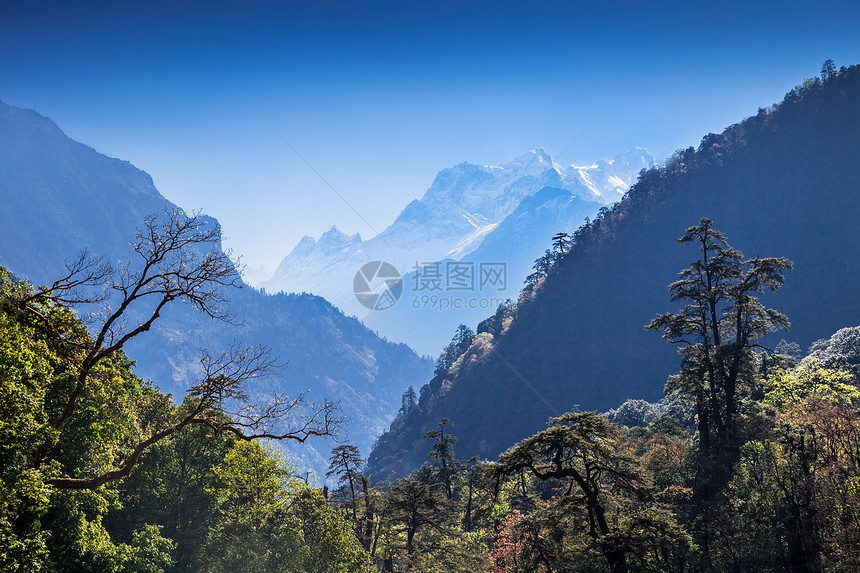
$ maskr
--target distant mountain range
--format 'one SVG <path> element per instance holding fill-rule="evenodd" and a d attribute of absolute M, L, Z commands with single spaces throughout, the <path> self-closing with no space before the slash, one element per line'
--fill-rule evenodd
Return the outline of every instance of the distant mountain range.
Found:
<path fill-rule="evenodd" d="M 422 198 L 409 203 L 391 225 L 374 238 L 365 241 L 357 234 L 349 236 L 333 227 L 316 240 L 306 235 L 282 261 L 272 277 L 258 285 L 268 292 L 311 292 L 325 297 L 344 311 L 364 319 L 368 325 L 392 339 L 406 342 L 423 353 L 436 355 L 458 324 L 478 318 L 488 308 L 432 309 L 420 305 L 422 294 L 485 300 L 489 295 L 501 300 L 516 295 L 533 262 L 548 247 L 553 233 L 575 230 L 587 217 L 593 217 L 601 207 L 619 201 L 642 169 L 651 168 L 654 159 L 644 149 L 636 148 L 611 160 L 601 160 L 590 166 L 560 166 L 542 149 L 534 150 L 498 167 L 463 163 L 440 171 Z M 506 264 L 506 288 L 481 291 L 478 286 L 455 293 L 444 288 L 429 292 L 416 288 L 421 268 L 438 262 L 465 260 L 473 263 L 498 262 Z M 353 278 L 363 264 L 377 260 L 388 261 L 404 276 L 404 296 L 395 307 L 383 312 L 372 312 L 358 303 L 353 292 Z"/>
<path fill-rule="evenodd" d="M 670 301 L 667 287 L 698 255 L 692 246 L 675 241 L 685 229 L 707 216 L 746 257 L 786 257 L 795 263 L 779 293 L 764 295 L 764 302 L 789 316 L 791 328 L 764 340 L 774 348 L 781 337 L 804 348 L 844 327 L 860 324 L 860 241 L 858 235 L 860 200 L 860 67 L 853 66 L 825 80 L 816 79 L 789 91 L 784 101 L 716 134 L 706 134 L 698 147 L 678 152 L 663 165 L 646 171 L 620 202 L 577 232 L 575 245 L 535 293 L 475 328 L 483 332 L 447 373 L 436 377 L 421 388 L 418 404 L 393 422 L 389 431 L 380 438 L 370 458 L 368 471 L 376 480 L 402 476 L 426 460 L 430 445 L 422 436 L 445 418 L 453 420 L 458 459 L 477 455 L 491 459 L 516 442 L 544 428 L 548 417 L 573 409 L 605 411 L 631 398 L 659 399 L 668 376 L 679 369 L 677 349 L 643 327 L 658 313 L 678 311 L 679 304 Z"/>
<path fill-rule="evenodd" d="M 342 413 L 349 418 L 344 437 L 366 452 L 397 411 L 404 387 L 425 380 L 432 371 L 432 362 L 418 357 L 407 345 L 384 342 L 354 318 L 349 318 L 322 298 L 308 294 L 267 296 L 247 287 L 232 294 L 231 309 L 243 323 L 237 327 L 215 322 L 179 303 L 168 309 L 154 327 L 127 347 L 129 356 L 137 362 L 136 372 L 181 400 L 186 388 L 194 382 L 198 369 L 196 348 L 224 349 L 235 339 L 247 344 L 266 344 L 288 365 L 282 377 L 269 386 L 255 388 L 259 392 L 279 391 L 293 395 L 300 390 L 310 390 L 311 400 L 331 399 L 340 401 Z M 157 191 L 149 175 L 125 161 L 109 158 L 66 136 L 52 121 L 31 110 L 0 104 L 0 264 L 37 284 L 50 284 L 63 269 L 63 263 L 84 248 L 124 260 L 131 256 L 129 244 L 146 216 L 177 208 Z M 320 440 L 292 449 L 304 466 L 324 476 L 330 444 Z"/>

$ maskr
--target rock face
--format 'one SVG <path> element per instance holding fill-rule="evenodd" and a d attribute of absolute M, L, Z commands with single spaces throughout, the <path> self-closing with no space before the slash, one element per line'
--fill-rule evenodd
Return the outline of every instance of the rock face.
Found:
<path fill-rule="evenodd" d="M 430 262 L 449 260 L 474 260 L 490 256 L 509 265 L 509 275 L 514 288 L 496 295 L 503 298 L 515 294 L 535 258 L 541 255 L 555 232 L 574 230 L 588 216 L 594 216 L 600 207 L 617 201 L 634 181 L 640 170 L 653 165 L 653 159 L 644 149 L 636 148 L 610 161 L 602 160 L 591 166 L 560 166 L 542 149 L 536 149 L 500 166 L 486 166 L 463 163 L 440 171 L 423 197 L 408 204 L 393 223 L 376 237 L 363 242 L 357 234 L 349 238 L 334 226 L 317 241 L 307 236 L 285 257 L 272 277 L 259 285 L 269 292 L 311 292 L 325 297 L 347 313 L 359 316 L 390 338 L 408 343 L 424 353 L 436 354 L 456 325 L 474 318 L 469 312 L 434 315 L 419 313 L 407 298 L 392 313 L 369 313 L 357 303 L 352 291 L 352 281 L 357 270 L 368 261 L 383 260 L 392 263 L 403 275 Z M 550 198 L 542 189 L 554 188 L 557 194 Z M 405 291 L 409 291 L 411 277 L 407 277 Z M 415 328 L 416 320 L 423 325 L 420 330 Z"/>
<path fill-rule="evenodd" d="M 342 412 L 348 419 L 343 436 L 366 452 L 397 411 L 404 388 L 427 378 L 433 370 L 431 361 L 419 358 L 408 346 L 385 342 L 353 318 L 348 318 L 321 297 L 304 294 L 268 296 L 247 288 L 232 293 L 231 310 L 243 324 L 236 327 L 209 320 L 182 303 L 168 308 L 153 328 L 127 346 L 128 355 L 137 362 L 137 373 L 181 400 L 186 388 L 196 380 L 198 355 L 195 348 L 206 348 L 218 353 L 236 339 L 246 344 L 266 345 L 288 365 L 282 376 L 254 389 L 262 395 L 276 391 L 294 396 L 298 390 L 310 390 L 310 399 L 320 401 L 324 398 L 340 400 Z M 151 177 L 127 162 L 109 158 L 67 137 L 53 122 L 31 110 L 0 104 L 0 264 L 38 284 L 50 283 L 62 271 L 64 261 L 75 257 L 83 249 L 110 255 L 112 260 L 131 258 L 129 243 L 145 217 L 177 208 L 154 188 Z M 292 449 L 306 467 L 324 475 L 331 444 L 320 441 Z M 319 243 L 347 245 L 351 239 L 334 232 L 325 236 Z M 306 248 L 313 248 L 313 239 L 302 244 Z"/>
<path fill-rule="evenodd" d="M 455 372 L 435 378 L 421 389 L 419 404 L 394 422 L 370 456 L 370 472 L 376 479 L 401 475 L 425 460 L 428 446 L 421 436 L 445 417 L 456 423 L 457 455 L 462 460 L 474 455 L 492 458 L 518 441 L 544 428 L 547 418 L 572 409 L 606 411 L 631 398 L 659 399 L 668 376 L 679 369 L 676 348 L 643 328 L 657 313 L 676 312 L 681 305 L 670 301 L 667 287 L 699 254 L 689 245 L 676 242 L 685 229 L 707 216 L 747 258 L 781 256 L 795 263 L 778 294 L 763 294 L 764 303 L 788 315 L 792 327 L 763 341 L 773 348 L 783 338 L 804 348 L 844 327 L 860 324 L 860 260 L 857 230 L 860 207 L 860 67 L 854 66 L 830 79 L 793 89 L 781 104 L 726 129 L 721 135 L 705 135 L 699 147 L 680 152 L 661 167 L 645 172 L 623 200 L 578 232 L 575 246 L 531 300 L 491 327 L 462 358 Z"/>
<path fill-rule="evenodd" d="M 127 162 L 107 157 L 86 146 L 67 137 L 54 122 L 29 109 L 23 109 L 0 102 L 0 230 L 0 263 L 37 282 L 47 282 L 52 279 L 65 260 L 76 255 L 82 247 L 96 251 L 123 246 L 124 251 L 134 236 L 133 232 L 145 216 L 176 207 L 157 191 L 150 176 Z"/>

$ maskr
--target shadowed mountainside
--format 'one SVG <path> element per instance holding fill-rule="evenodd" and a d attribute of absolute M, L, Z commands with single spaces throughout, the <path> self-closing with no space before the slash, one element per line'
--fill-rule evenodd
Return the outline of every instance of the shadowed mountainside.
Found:
<path fill-rule="evenodd" d="M 781 337 L 805 347 L 846 325 L 860 323 L 860 259 L 858 255 L 857 222 L 860 218 L 860 71 L 856 65 L 824 81 L 816 79 L 790 91 L 782 103 L 726 129 L 721 135 L 707 134 L 699 147 L 680 151 L 662 166 L 645 172 L 620 203 L 577 232 L 575 244 L 533 296 L 510 310 L 513 322 L 493 326 L 473 344 L 448 373 L 437 376 L 421 390 L 418 405 L 396 419 L 388 433 L 381 437 L 370 458 L 369 471 L 376 480 L 404 474 L 425 460 L 429 447 L 422 435 L 447 416 L 456 424 L 458 458 L 478 455 L 493 458 L 510 445 L 543 428 L 548 417 L 575 408 L 604 411 L 630 398 L 659 399 L 667 377 L 679 369 L 675 348 L 642 327 L 658 313 L 673 310 L 667 287 L 697 254 L 675 240 L 685 229 L 707 216 L 746 257 L 779 256 L 790 258 L 795 266 L 778 295 L 765 295 L 765 303 L 787 314 L 793 324 L 790 331 L 770 336 L 774 345 Z"/>

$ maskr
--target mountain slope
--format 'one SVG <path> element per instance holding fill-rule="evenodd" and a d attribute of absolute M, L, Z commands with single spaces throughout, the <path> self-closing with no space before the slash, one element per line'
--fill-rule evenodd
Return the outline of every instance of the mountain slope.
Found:
<path fill-rule="evenodd" d="M 150 175 L 135 168 L 128 162 L 107 157 L 65 136 L 55 123 L 32 110 L 11 106 L 0 101 L 0 223 L 0 263 L 36 281 L 52 280 L 63 261 L 85 247 L 97 250 L 101 246 L 126 245 L 134 237 L 133 231 L 147 215 L 176 207 L 156 191 Z"/>
<path fill-rule="evenodd" d="M 476 249 L 460 260 L 470 262 L 479 270 L 481 263 L 502 262 L 505 266 L 507 285 L 503 288 L 477 288 L 472 293 L 451 293 L 457 301 L 466 303 L 475 301 L 474 309 L 465 304 L 460 308 L 454 308 L 453 299 L 447 307 L 424 305 L 426 295 L 434 293 L 413 290 L 420 280 L 421 271 L 413 271 L 403 276 L 404 294 L 401 302 L 386 311 L 369 313 L 363 320 L 366 325 L 393 340 L 406 341 L 419 352 L 434 356 L 438 355 L 443 345 L 449 340 L 459 324 L 476 324 L 507 299 L 516 299 L 525 278 L 530 274 L 534 261 L 546 248 L 551 237 L 557 232 L 573 232 L 588 217 L 594 217 L 603 205 L 581 199 L 567 190 L 551 187 L 546 187 L 527 197 L 487 235 Z M 445 298 L 449 293 L 442 292 L 438 295 Z"/>
<path fill-rule="evenodd" d="M 142 335 L 128 346 L 129 355 L 138 362 L 137 373 L 181 399 L 186 388 L 194 382 L 198 369 L 196 348 L 225 349 L 235 339 L 247 344 L 268 345 L 288 366 L 278 380 L 258 391 L 269 393 L 274 390 L 292 395 L 309 388 L 311 400 L 333 399 L 341 401 L 342 413 L 350 418 L 345 436 L 365 452 L 398 409 L 403 388 L 428 377 L 432 365 L 405 346 L 384 342 L 354 319 L 346 316 L 323 299 L 311 295 L 267 296 L 248 288 L 231 293 L 231 310 L 242 323 L 240 327 L 214 322 L 182 303 L 168 307 L 151 331 Z M 149 176 L 129 163 L 106 157 L 66 136 L 53 122 L 33 111 L 0 104 L 0 264 L 39 284 L 49 283 L 61 272 L 64 260 L 72 258 L 83 248 L 110 255 L 112 260 L 131 258 L 129 244 L 145 216 L 177 208 L 158 192 Z M 325 467 L 330 445 L 321 441 L 292 450 L 320 474 Z"/>
<path fill-rule="evenodd" d="M 860 211 L 860 67 L 855 66 L 824 82 L 814 81 L 789 92 L 782 104 L 730 127 L 720 135 L 708 134 L 697 149 L 690 148 L 670 159 L 665 166 L 646 172 L 618 205 L 578 232 L 576 244 L 532 300 L 512 310 L 513 323 L 488 329 L 496 336 L 483 335 L 449 375 L 435 378 L 422 389 L 420 403 L 381 437 L 370 459 L 370 471 L 376 479 L 404 473 L 426 458 L 427 444 L 420 438 L 444 416 L 454 421 L 458 456 L 491 456 L 543 427 L 547 417 L 573 408 L 606 410 L 629 398 L 658 399 L 667 377 L 678 369 L 676 349 L 642 327 L 657 313 L 675 309 L 666 287 L 696 255 L 675 240 L 687 227 L 708 216 L 746 256 L 785 256 L 796 265 L 778 294 L 765 297 L 768 304 L 787 314 L 793 324 L 789 332 L 775 334 L 773 344 L 782 337 L 806 346 L 844 326 L 860 322 L 860 264 L 856 226 Z"/>

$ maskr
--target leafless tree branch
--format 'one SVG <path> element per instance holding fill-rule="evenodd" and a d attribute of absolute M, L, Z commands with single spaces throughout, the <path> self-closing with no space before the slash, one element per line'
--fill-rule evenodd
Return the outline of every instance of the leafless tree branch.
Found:
<path fill-rule="evenodd" d="M 302 443 L 312 436 L 335 436 L 343 420 L 339 415 L 337 402 L 325 401 L 322 405 L 306 404 L 306 394 L 300 393 L 293 399 L 277 395 L 267 404 L 259 406 L 250 401 L 242 387 L 246 381 L 271 375 L 278 366 L 266 347 L 242 347 L 234 343 L 228 350 L 215 357 L 204 351 L 200 359 L 205 371 L 201 381 L 189 390 L 189 395 L 196 399 L 192 408 L 170 425 L 157 431 L 135 445 L 128 457 L 118 463 L 116 468 L 88 478 L 70 478 L 66 477 L 49 479 L 44 483 L 65 489 L 92 489 L 109 482 L 127 477 L 147 449 L 156 443 L 175 434 L 191 424 L 205 425 L 216 431 L 227 432 L 242 440 L 270 439 L 275 440 L 292 440 Z M 222 406 L 225 400 L 238 406 L 233 412 Z"/>

